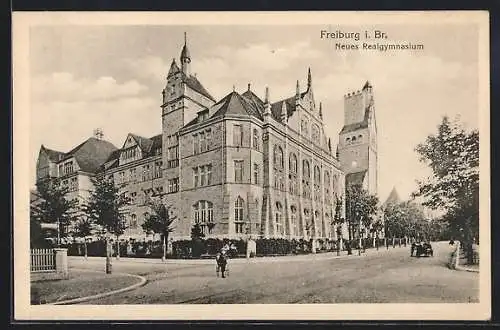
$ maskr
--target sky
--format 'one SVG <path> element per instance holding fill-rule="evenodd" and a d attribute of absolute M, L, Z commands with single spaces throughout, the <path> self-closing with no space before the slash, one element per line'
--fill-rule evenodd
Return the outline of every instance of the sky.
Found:
<path fill-rule="evenodd" d="M 30 28 L 30 182 L 35 183 L 36 160 L 41 145 L 65 152 L 92 136 L 95 128 L 102 128 L 105 139 L 120 148 L 129 132 L 148 137 L 161 133 L 161 92 L 166 82 L 166 75 L 173 58 L 178 62 L 186 31 L 192 62 L 192 70 L 208 91 L 218 100 L 235 89 L 244 93 L 249 82 L 253 91 L 262 98 L 268 85 L 272 102 L 294 95 L 296 80 L 304 91 L 307 83 L 307 69 L 311 68 L 313 89 L 317 104 L 322 101 L 326 135 L 332 138 L 334 151 L 344 121 L 343 96 L 347 93 L 361 89 L 368 79 L 373 86 L 378 134 L 379 198 L 384 201 L 394 186 L 403 200 L 417 189 L 416 181 L 431 174 L 426 165 L 420 162 L 414 147 L 435 131 L 443 115 L 453 118 L 459 117 L 467 129 L 478 128 L 478 77 L 477 30 L 471 25 L 459 24 L 361 26 L 357 25 L 315 26 L 141 26 L 35 26 Z M 335 50 L 335 40 L 320 38 L 320 30 L 358 31 L 380 29 L 388 34 L 390 42 L 408 42 L 424 44 L 424 50 L 387 52 L 373 51 L 349 51 Z"/>

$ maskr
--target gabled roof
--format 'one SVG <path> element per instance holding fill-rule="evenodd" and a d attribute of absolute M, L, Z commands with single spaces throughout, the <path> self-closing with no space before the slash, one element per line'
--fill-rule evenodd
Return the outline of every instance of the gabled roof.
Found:
<path fill-rule="evenodd" d="M 56 162 L 57 162 L 63 158 L 64 158 L 65 154 L 66 153 L 47 148 L 43 145 L 42 144 L 41 148 L 48 156 L 51 161 Z"/>
<path fill-rule="evenodd" d="M 199 93 L 203 95 L 213 101 L 216 102 L 216 101 L 204 87 L 195 76 L 191 75 L 187 76 L 185 73 L 181 72 L 182 81 L 189 87 Z"/>
<path fill-rule="evenodd" d="M 393 204 L 397 204 L 401 203 L 401 200 L 398 193 L 397 192 L 395 187 L 394 187 L 386 200 L 383 205 Z"/>
<path fill-rule="evenodd" d="M 350 173 L 346 175 L 346 186 L 355 185 L 362 185 L 366 175 L 367 171 L 368 170 L 364 170 L 359 172 Z"/>
<path fill-rule="evenodd" d="M 286 103 L 287 113 L 287 118 L 289 118 L 293 113 L 296 109 L 296 104 L 295 102 L 296 96 L 293 96 L 288 98 L 271 104 L 271 113 L 274 119 L 278 121 L 281 121 L 281 115 L 283 103 Z"/>
<path fill-rule="evenodd" d="M 129 133 L 130 137 L 131 135 L 137 143 L 139 147 L 142 151 L 144 153 L 149 153 L 153 144 L 153 142 L 151 139 L 147 138 L 131 133 Z"/>

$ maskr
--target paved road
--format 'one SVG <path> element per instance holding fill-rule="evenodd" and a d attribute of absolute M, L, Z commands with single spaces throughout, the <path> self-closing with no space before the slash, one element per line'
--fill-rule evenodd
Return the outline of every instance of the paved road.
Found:
<path fill-rule="evenodd" d="M 402 303 L 477 302 L 479 295 L 479 274 L 450 270 L 445 266 L 452 248 L 444 242 L 432 244 L 436 255 L 432 258 L 417 258 L 409 256 L 409 247 L 377 251 L 371 250 L 360 258 L 355 251 L 353 256 L 336 257 L 334 253 L 321 254 L 311 258 L 284 259 L 280 262 L 234 262 L 230 264 L 230 276 L 224 279 L 215 277 L 215 266 L 207 264 L 191 264 L 183 263 L 171 264 L 130 262 L 123 259 L 113 263 L 113 272 L 126 272 L 145 276 L 149 282 L 144 286 L 132 291 L 90 302 L 85 304 L 172 304 L 189 303 L 202 304 L 283 303 Z M 70 267 L 101 269 L 105 266 L 102 259 L 84 261 L 71 258 Z"/>

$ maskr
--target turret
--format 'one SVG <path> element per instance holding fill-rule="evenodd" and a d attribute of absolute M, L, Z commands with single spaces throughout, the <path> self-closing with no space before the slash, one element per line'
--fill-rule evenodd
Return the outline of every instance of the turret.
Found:
<path fill-rule="evenodd" d="M 322 104 L 320 101 L 319 108 L 319 115 L 320 119 L 323 119 L 322 110 Z"/>
<path fill-rule="evenodd" d="M 308 84 L 307 86 L 309 90 L 312 86 L 312 79 L 311 70 L 309 66 L 308 71 Z"/>
<path fill-rule="evenodd" d="M 185 42 L 181 52 L 180 61 L 181 59 L 181 66 L 182 72 L 188 76 L 190 75 L 190 65 L 191 59 L 189 51 L 187 45 L 187 35 L 185 31 L 184 36 Z"/>

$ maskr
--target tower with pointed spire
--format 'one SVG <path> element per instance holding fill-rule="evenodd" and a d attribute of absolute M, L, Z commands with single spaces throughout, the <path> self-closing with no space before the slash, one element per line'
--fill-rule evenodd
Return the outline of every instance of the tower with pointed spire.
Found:
<path fill-rule="evenodd" d="M 187 34 L 188 33 L 184 32 L 184 45 L 182 49 L 180 57 L 181 63 L 181 69 L 184 74 L 188 76 L 190 75 L 190 68 L 191 58 L 189 50 L 187 46 Z"/>
<path fill-rule="evenodd" d="M 344 96 L 344 125 L 339 135 L 338 151 L 339 159 L 346 173 L 346 184 L 360 184 L 372 194 L 378 194 L 378 177 L 377 131 L 373 91 L 372 85 L 367 81 L 364 85 L 361 91 L 354 91 Z"/>

